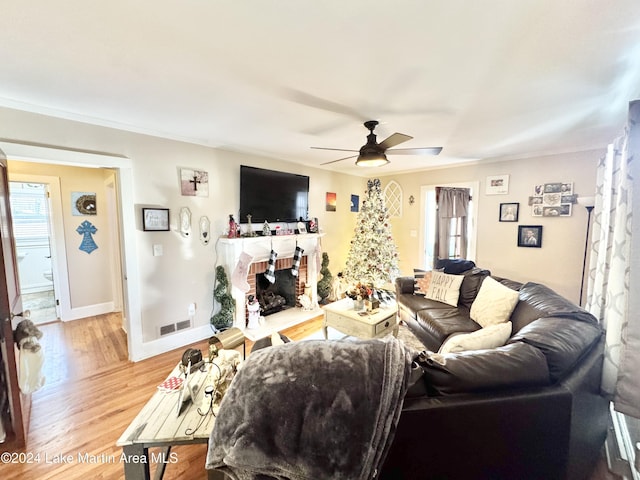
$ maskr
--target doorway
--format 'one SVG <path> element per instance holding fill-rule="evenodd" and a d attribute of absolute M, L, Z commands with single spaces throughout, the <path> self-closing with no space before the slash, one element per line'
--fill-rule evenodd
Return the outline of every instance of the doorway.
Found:
<path fill-rule="evenodd" d="M 23 300 L 23 308 L 31 312 L 30 319 L 36 324 L 48 323 L 59 319 L 58 302 L 56 292 L 53 257 L 51 215 L 49 185 L 45 183 L 37 183 L 9 181 L 10 200 L 13 223 L 13 228 L 18 266 L 19 282 Z"/>
<path fill-rule="evenodd" d="M 476 220 L 478 217 L 478 201 L 476 200 L 479 189 L 479 182 L 466 182 L 463 183 L 421 186 L 421 210 L 419 235 L 420 247 L 420 253 L 419 264 L 425 269 L 429 269 L 433 268 L 437 256 L 434 250 L 436 226 L 437 209 L 436 196 L 436 187 L 445 187 L 468 188 L 472 196 L 469 205 L 469 209 L 467 229 L 467 259 L 476 261 L 477 230 L 476 225 Z"/>

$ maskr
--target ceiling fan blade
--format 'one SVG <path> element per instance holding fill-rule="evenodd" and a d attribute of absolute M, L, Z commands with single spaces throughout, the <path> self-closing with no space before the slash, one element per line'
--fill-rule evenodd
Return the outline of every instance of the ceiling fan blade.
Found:
<path fill-rule="evenodd" d="M 423 147 L 419 148 L 394 149 L 385 151 L 387 154 L 400 155 L 438 155 L 442 151 L 442 147 Z"/>
<path fill-rule="evenodd" d="M 378 146 L 385 150 L 394 146 L 405 142 L 412 139 L 413 137 L 404 134 L 398 133 L 394 133 L 379 144 Z"/>
<path fill-rule="evenodd" d="M 364 116 L 359 112 L 345 105 L 325 99 L 316 96 L 293 88 L 283 87 L 281 90 L 283 96 L 291 101 L 314 108 L 344 115 L 361 120 L 365 120 Z"/>
<path fill-rule="evenodd" d="M 320 147 L 309 147 L 312 149 L 326 150 L 335 151 L 355 152 L 359 152 L 359 150 L 347 149 L 330 148 Z"/>
<path fill-rule="evenodd" d="M 358 157 L 356 156 L 358 155 L 355 155 L 351 156 L 327 162 L 320 164 L 321 165 L 326 165 L 336 163 L 345 160 Z"/>

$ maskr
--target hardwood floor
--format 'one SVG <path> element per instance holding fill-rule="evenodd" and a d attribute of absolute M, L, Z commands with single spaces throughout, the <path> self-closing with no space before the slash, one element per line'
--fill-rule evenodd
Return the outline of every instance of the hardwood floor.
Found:
<path fill-rule="evenodd" d="M 179 360 L 185 347 L 136 363 L 127 361 L 126 336 L 122 329 L 120 316 L 115 313 L 69 322 L 58 322 L 40 326 L 44 334 L 41 342 L 45 351 L 45 366 L 46 386 L 34 393 L 30 430 L 25 449 L 16 450 L 9 441 L 0 445 L 0 452 L 13 452 L 22 463 L 3 463 L 0 467 L 0 477 L 4 480 L 33 478 L 60 479 L 123 479 L 123 465 L 117 461 L 122 451 L 115 443 L 125 429 Z M 167 467 L 164 479 L 205 478 L 204 464 L 206 444 L 173 447 L 179 461 Z M 303 338 L 320 329 L 322 319 L 318 318 L 283 332 L 293 340 Z M 192 346 L 206 352 L 208 344 L 204 341 Z M 99 460 L 115 458 L 116 463 L 107 463 Z M 86 453 L 97 463 L 86 462 Z M 249 353 L 253 343 L 248 341 L 246 349 Z M 71 462 L 55 463 L 70 458 Z"/>
<path fill-rule="evenodd" d="M 26 448 L 19 450 L 13 449 L 10 441 L 0 445 L 0 452 L 12 452 L 18 462 L 1 464 L 0 475 L 3 480 L 42 478 L 54 480 L 87 479 L 124 479 L 122 464 L 118 460 L 122 450 L 114 444 L 160 383 L 179 360 L 186 346 L 135 364 L 127 360 L 126 336 L 120 327 L 121 320 L 118 314 L 109 314 L 66 323 L 59 322 L 41 326 L 44 333 L 42 341 L 46 356 L 45 373 L 48 382 L 42 389 L 34 393 L 31 426 Z M 206 448 L 205 444 L 173 447 L 179 462 L 167 466 L 164 479 L 188 479 L 206 478 L 204 467 Z M 319 317 L 282 333 L 295 340 L 306 337 L 320 329 L 323 320 Z M 617 478 L 609 473 L 603 460 L 590 480 L 613 480 Z M 206 352 L 208 342 L 204 341 L 192 346 Z M 247 342 L 247 352 L 251 351 L 252 342 Z M 111 463 L 104 460 L 117 459 Z"/>

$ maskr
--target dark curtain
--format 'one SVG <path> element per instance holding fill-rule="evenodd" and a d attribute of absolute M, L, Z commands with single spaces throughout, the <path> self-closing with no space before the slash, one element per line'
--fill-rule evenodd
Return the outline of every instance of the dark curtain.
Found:
<path fill-rule="evenodd" d="M 470 190 L 466 188 L 436 187 L 436 197 L 437 211 L 436 230 L 434 250 L 434 267 L 438 259 L 459 258 L 466 258 L 467 252 L 467 219 L 469 203 L 471 199 Z M 458 238 L 456 242 L 451 242 L 451 237 L 458 234 Z"/>

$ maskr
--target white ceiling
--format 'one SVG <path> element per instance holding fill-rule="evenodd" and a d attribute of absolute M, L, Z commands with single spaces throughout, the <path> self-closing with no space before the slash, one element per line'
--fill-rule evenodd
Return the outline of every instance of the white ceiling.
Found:
<path fill-rule="evenodd" d="M 381 174 L 481 159 L 507 159 L 603 147 L 623 131 L 629 101 L 640 97 L 640 0 L 487 0 L 483 1 L 387 0 L 115 0 L 100 2 L 81 0 L 0 0 L 0 105 L 314 166 L 348 155 L 341 152 L 311 150 L 311 146 L 357 149 L 365 142 L 364 120 L 379 119 L 378 141 L 396 131 L 415 137 L 398 148 L 443 146 L 440 156 L 389 156 L 392 163 L 377 170 Z M 354 167 L 352 159 L 321 167 L 369 177 L 372 171 Z"/>

